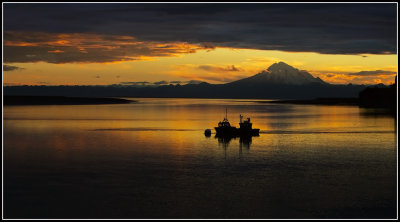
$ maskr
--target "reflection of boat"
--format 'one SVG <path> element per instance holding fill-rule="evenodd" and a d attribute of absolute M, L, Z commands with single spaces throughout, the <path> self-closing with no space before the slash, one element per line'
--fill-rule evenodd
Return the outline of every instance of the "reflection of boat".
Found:
<path fill-rule="evenodd" d="M 253 136 L 244 135 L 240 136 L 235 137 L 237 136 L 221 135 L 216 135 L 215 138 L 218 139 L 218 143 L 223 145 L 225 148 L 228 147 L 228 146 L 232 139 L 235 139 L 235 141 L 237 137 L 239 137 L 239 142 L 240 148 L 243 146 L 248 149 L 249 149 L 252 142 L 252 138 Z"/>
<path fill-rule="evenodd" d="M 252 142 L 252 136 L 241 136 L 239 141 L 240 147 L 241 149 L 242 145 L 246 148 L 249 149 Z"/>
<path fill-rule="evenodd" d="M 252 127 L 252 123 L 250 122 L 250 118 L 246 118 L 248 119 L 243 121 L 243 117 L 244 116 L 240 115 L 240 124 L 239 122 L 240 127 L 239 129 L 235 127 L 231 126 L 227 118 L 227 109 L 226 111 L 226 115 L 224 119 L 220 122 L 218 123 L 218 127 L 215 127 L 217 137 L 218 136 L 228 136 L 232 137 L 247 136 L 255 136 L 259 135 L 259 129 L 253 129 Z"/>
<path fill-rule="evenodd" d="M 236 137 L 222 136 L 215 136 L 216 139 L 218 139 L 218 143 L 223 145 L 227 147 L 232 139 Z"/>

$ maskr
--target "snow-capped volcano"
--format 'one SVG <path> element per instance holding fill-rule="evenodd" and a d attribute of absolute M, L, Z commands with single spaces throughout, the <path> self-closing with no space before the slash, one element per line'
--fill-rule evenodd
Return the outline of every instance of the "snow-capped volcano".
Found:
<path fill-rule="evenodd" d="M 283 62 L 273 64 L 267 69 L 253 76 L 233 82 L 236 84 L 241 83 L 250 84 L 254 83 L 255 84 L 262 84 L 260 83 L 269 84 L 274 84 L 297 85 L 301 85 L 314 83 L 318 83 L 327 84 L 322 80 L 318 77 L 316 78 L 306 71 L 297 69 Z"/>

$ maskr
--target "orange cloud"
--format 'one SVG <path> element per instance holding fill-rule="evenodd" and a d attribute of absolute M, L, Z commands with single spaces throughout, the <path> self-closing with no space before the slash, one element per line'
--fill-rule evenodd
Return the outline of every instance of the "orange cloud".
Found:
<path fill-rule="evenodd" d="M 178 56 L 182 54 L 194 53 L 198 50 L 208 49 L 209 47 L 205 46 L 180 42 L 171 42 L 167 43 L 151 41 L 139 41 L 133 37 L 129 36 L 106 35 L 73 33 L 71 34 L 59 34 L 32 32 L 13 32 L 7 31 L 4 36 L 4 58 L 5 62 L 12 63 L 37 62 L 41 61 L 51 63 L 98 63 L 140 60 L 144 58 L 155 57 Z"/>
<path fill-rule="evenodd" d="M 65 51 L 58 50 L 54 50 L 52 51 L 48 51 L 48 53 L 62 53 Z"/>
<path fill-rule="evenodd" d="M 239 79 L 244 78 L 249 76 L 243 69 L 234 65 L 202 65 L 187 64 L 183 65 L 177 65 L 173 66 L 173 70 L 169 71 L 168 74 L 183 78 L 194 80 L 210 82 L 211 83 L 225 83 L 234 81 Z"/>
<path fill-rule="evenodd" d="M 196 68 L 207 71 L 220 72 L 235 72 L 242 71 L 242 69 L 233 65 L 224 67 L 212 65 L 201 65 Z"/>
<path fill-rule="evenodd" d="M 310 72 L 316 77 L 318 77 L 327 82 L 334 84 L 346 84 L 350 83 L 357 84 L 375 84 L 380 83 L 389 84 L 393 84 L 396 74 L 396 72 L 378 70 L 376 71 L 363 71 L 352 73 L 339 72 L 325 71 L 318 71 Z"/>

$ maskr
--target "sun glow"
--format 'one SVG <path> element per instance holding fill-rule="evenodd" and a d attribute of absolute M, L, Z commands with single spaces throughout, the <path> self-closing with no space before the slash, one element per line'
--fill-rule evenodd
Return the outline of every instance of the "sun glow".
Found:
<path fill-rule="evenodd" d="M 205 81 L 211 83 L 224 83 L 251 76 L 267 68 L 273 63 L 281 61 L 301 70 L 305 70 L 329 83 L 344 84 L 352 83 L 357 84 L 393 83 L 397 72 L 397 55 L 391 54 L 376 55 L 372 54 L 352 55 L 323 54 L 307 52 L 287 52 L 272 50 L 261 50 L 219 47 L 181 42 L 166 42 L 142 41 L 130 36 L 86 34 L 75 33 L 69 34 L 30 33 L 26 32 L 6 32 L 4 44 L 5 48 L 5 64 L 20 67 L 12 72 L 4 72 L 4 85 L 22 84 L 33 85 L 101 85 L 118 84 L 122 82 L 147 81 L 151 82 L 160 81 L 185 81 L 192 80 Z M 350 74 L 364 71 L 378 71 L 393 72 L 392 74 L 360 75 L 352 75 Z"/>

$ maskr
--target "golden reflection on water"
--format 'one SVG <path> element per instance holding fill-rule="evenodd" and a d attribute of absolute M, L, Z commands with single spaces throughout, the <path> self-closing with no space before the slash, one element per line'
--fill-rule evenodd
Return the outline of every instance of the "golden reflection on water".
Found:
<path fill-rule="evenodd" d="M 7 197 L 6 206 L 14 205 L 23 212 L 31 212 L 32 202 L 40 203 L 33 213 L 47 214 L 56 210 L 73 208 L 77 203 L 83 203 L 74 212 L 91 209 L 105 215 L 115 206 L 129 218 L 135 218 L 136 212 L 132 208 L 152 213 L 156 210 L 172 217 L 187 215 L 218 215 L 217 209 L 223 209 L 231 215 L 243 215 L 247 218 L 257 215 L 262 218 L 284 217 L 289 213 L 294 217 L 336 216 L 339 208 L 350 212 L 375 212 L 370 210 L 384 206 L 391 210 L 395 199 L 396 187 L 396 144 L 395 121 L 392 116 L 364 115 L 358 107 L 343 106 L 286 105 L 258 103 L 253 100 L 173 99 L 137 99 L 138 103 L 115 105 L 49 106 L 4 106 L 4 153 L 6 180 L 5 193 Z M 225 116 L 225 108 L 228 108 L 228 118 L 232 125 L 238 126 L 239 114 L 250 117 L 256 128 L 260 128 L 260 136 L 246 140 L 242 138 L 220 140 L 213 134 L 209 137 L 204 136 L 204 129 L 213 129 Z M 52 204 L 55 198 L 68 206 Z M 61 195 L 69 190 L 74 191 L 65 196 Z M 147 205 L 151 202 L 155 207 Z"/>
<path fill-rule="evenodd" d="M 22 137 L 31 135 L 44 136 L 51 142 L 50 146 L 59 149 L 66 149 L 70 146 L 82 149 L 92 146 L 105 146 L 114 149 L 139 149 L 144 143 L 147 148 L 145 152 L 156 150 L 160 152 L 171 152 L 176 151 L 182 154 L 182 147 L 196 147 L 200 144 L 208 144 L 203 135 L 204 130 L 208 128 L 213 129 L 224 116 L 226 106 L 228 110 L 228 118 L 234 126 L 238 125 L 239 113 L 252 118 L 253 128 L 261 128 L 261 135 L 252 142 L 251 146 L 268 148 L 268 146 L 274 146 L 291 143 L 291 146 L 307 147 L 303 145 L 323 145 L 328 142 L 331 146 L 346 147 L 348 138 L 355 144 L 374 143 L 379 142 L 387 145 L 394 144 L 394 118 L 386 116 L 375 118 L 361 116 L 359 107 L 338 106 L 277 105 L 257 103 L 248 100 L 164 99 L 139 99 L 138 103 L 118 105 L 48 106 L 6 106 L 4 110 L 5 132 L 16 134 Z M 12 143 L 18 142 L 18 147 L 23 147 L 20 140 L 5 137 L 5 141 Z M 24 140 L 27 146 L 35 144 L 35 138 L 30 137 Z M 94 145 L 93 137 L 97 139 L 99 144 Z M 234 140 L 230 142 L 239 145 L 239 141 Z"/>

